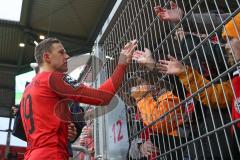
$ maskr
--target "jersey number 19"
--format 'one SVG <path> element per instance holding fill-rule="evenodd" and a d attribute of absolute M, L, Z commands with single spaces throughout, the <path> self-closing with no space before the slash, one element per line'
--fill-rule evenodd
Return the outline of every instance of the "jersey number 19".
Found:
<path fill-rule="evenodd" d="M 25 96 L 23 99 L 23 104 L 24 118 L 27 124 L 27 129 L 30 135 L 31 134 L 33 133 L 35 129 L 34 124 L 33 114 L 32 107 L 32 99 L 30 94 L 28 94 L 25 99 Z M 29 126 L 30 123 L 30 128 Z"/>

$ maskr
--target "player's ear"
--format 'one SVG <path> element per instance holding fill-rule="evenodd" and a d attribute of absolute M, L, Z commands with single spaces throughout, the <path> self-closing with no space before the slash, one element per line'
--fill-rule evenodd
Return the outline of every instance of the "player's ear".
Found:
<path fill-rule="evenodd" d="M 49 52 L 44 52 L 43 55 L 43 61 L 44 61 L 48 63 L 50 63 L 50 56 Z"/>

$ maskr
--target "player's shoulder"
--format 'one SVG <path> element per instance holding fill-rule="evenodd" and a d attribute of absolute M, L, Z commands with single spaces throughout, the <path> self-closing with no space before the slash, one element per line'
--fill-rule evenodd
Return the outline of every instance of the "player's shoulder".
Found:
<path fill-rule="evenodd" d="M 37 79 L 42 78 L 40 79 L 44 78 L 48 78 L 55 72 L 51 72 L 43 71 L 44 72 L 39 72 L 41 73 L 37 74 L 36 78 L 39 78 Z"/>
<path fill-rule="evenodd" d="M 49 81 L 50 86 L 53 84 L 55 84 L 63 81 L 65 76 L 67 75 L 65 74 L 64 73 L 55 71 L 56 72 L 51 72 L 48 79 Z"/>
<path fill-rule="evenodd" d="M 49 82 L 50 86 L 55 86 L 57 84 L 61 86 L 62 85 L 64 85 L 66 88 L 66 85 L 71 87 L 75 89 L 79 87 L 82 84 L 76 80 L 67 74 L 66 74 L 59 72 L 54 72 L 50 75 Z"/>
<path fill-rule="evenodd" d="M 53 79 L 54 81 L 59 77 L 63 77 L 64 75 L 63 73 L 59 72 L 49 72 L 43 71 L 45 72 L 41 72 L 36 75 L 36 77 L 32 80 L 35 81 L 44 82 L 44 81 L 48 83 L 50 79 Z"/>

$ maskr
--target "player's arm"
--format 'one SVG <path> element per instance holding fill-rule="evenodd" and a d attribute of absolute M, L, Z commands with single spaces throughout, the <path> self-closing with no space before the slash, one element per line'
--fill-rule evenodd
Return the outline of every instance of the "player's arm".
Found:
<path fill-rule="evenodd" d="M 137 46 L 135 41 L 130 41 L 122 50 L 119 59 L 118 65 L 117 65 L 115 70 L 110 78 L 103 83 L 98 89 L 91 88 L 86 86 L 71 79 L 71 77 L 67 75 L 58 72 L 54 72 L 50 75 L 49 80 L 49 85 L 51 89 L 62 97 L 68 98 L 79 102 L 94 105 L 107 105 L 115 94 L 121 83 L 124 76 L 127 65 L 131 60 L 132 59 L 132 55 L 134 51 Z"/>
<path fill-rule="evenodd" d="M 96 89 L 89 87 L 86 86 L 73 80 L 67 75 L 57 72 L 52 73 L 49 79 L 49 84 L 52 90 L 58 94 L 60 96 L 64 98 L 68 98 L 78 102 L 94 105 L 107 105 L 110 101 L 114 95 L 117 89 L 121 83 L 122 78 L 124 75 L 125 70 L 126 66 L 118 65 L 120 66 L 117 66 L 113 74 L 104 84 L 99 87 L 101 88 Z"/>

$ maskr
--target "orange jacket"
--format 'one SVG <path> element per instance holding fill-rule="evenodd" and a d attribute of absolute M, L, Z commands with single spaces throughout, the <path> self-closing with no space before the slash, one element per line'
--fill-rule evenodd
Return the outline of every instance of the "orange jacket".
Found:
<path fill-rule="evenodd" d="M 229 38 L 237 38 L 238 40 L 238 36 L 240 31 L 240 11 L 238 14 L 234 16 L 234 18 L 229 21 L 225 26 L 225 30 L 224 28 L 222 34 L 223 39 L 227 40 L 225 39 L 228 39 L 225 37 L 229 36 Z"/>
<path fill-rule="evenodd" d="M 175 107 L 175 105 L 179 104 L 180 101 L 178 97 L 174 96 L 172 92 L 168 91 L 164 93 L 157 98 L 157 101 L 153 98 L 151 94 L 149 93 L 142 98 L 142 97 L 146 92 L 147 91 L 143 92 L 144 88 L 140 88 L 140 90 L 133 92 L 132 93 L 132 97 L 136 98 L 138 108 L 140 112 L 144 125 L 148 125 L 154 121 L 162 116 L 164 117 L 151 127 L 149 128 L 153 131 L 158 133 L 162 133 L 174 136 L 178 136 L 177 127 L 183 123 L 183 118 L 182 113 L 183 115 L 182 107 L 178 107 L 174 112 L 174 110 L 169 113 L 167 113 L 169 111 Z M 166 113 L 166 117 L 164 114 Z"/>
<path fill-rule="evenodd" d="M 196 99 L 200 100 L 203 104 L 212 108 L 215 108 L 219 106 L 221 108 L 225 108 L 228 106 L 230 107 L 233 96 L 234 95 L 230 80 L 224 82 L 216 84 L 212 84 L 204 90 L 195 96 Z M 187 67 L 186 72 L 181 72 L 178 76 L 180 80 L 184 86 L 190 93 L 194 93 L 204 86 L 210 82 L 210 81 L 205 78 L 200 74 L 196 71 L 191 68 L 192 67 Z"/>

